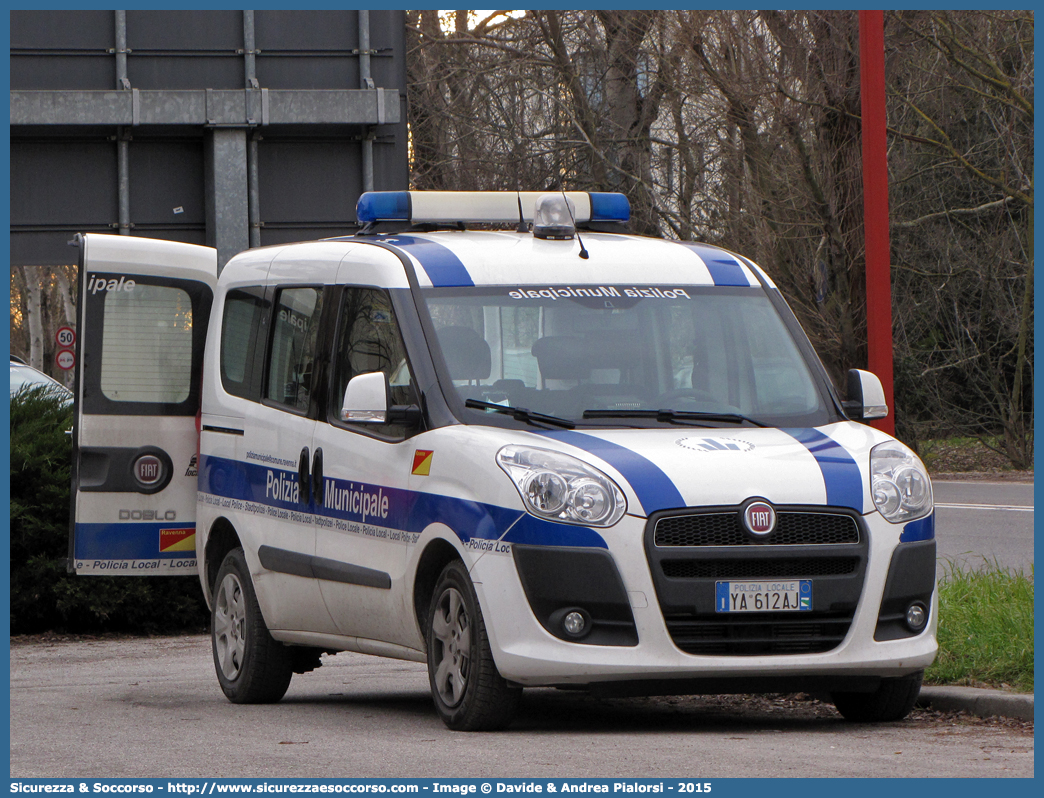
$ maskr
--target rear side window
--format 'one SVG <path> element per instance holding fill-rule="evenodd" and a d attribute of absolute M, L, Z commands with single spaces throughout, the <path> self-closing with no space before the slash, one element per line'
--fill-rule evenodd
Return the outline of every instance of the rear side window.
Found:
<path fill-rule="evenodd" d="M 265 305 L 262 288 L 232 291 L 227 295 L 222 320 L 221 351 L 221 375 L 223 388 L 229 394 L 257 401 L 261 399 L 261 367 L 256 362 L 257 341 L 264 339 L 259 333 L 265 319 Z"/>
<path fill-rule="evenodd" d="M 193 308 L 188 292 L 177 287 L 139 284 L 131 291 L 108 291 L 104 299 L 103 343 L 101 353 L 100 387 L 104 398 L 117 402 L 180 403 L 187 401 L 192 388 L 193 332 Z"/>
<path fill-rule="evenodd" d="M 265 398 L 300 412 L 308 412 L 322 301 L 321 289 L 311 287 L 283 289 L 277 296 Z"/>

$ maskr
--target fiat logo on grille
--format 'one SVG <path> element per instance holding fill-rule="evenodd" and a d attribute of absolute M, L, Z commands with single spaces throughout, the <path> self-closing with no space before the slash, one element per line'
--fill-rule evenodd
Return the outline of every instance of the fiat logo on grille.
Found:
<path fill-rule="evenodd" d="M 753 535 L 760 537 L 764 537 L 772 533 L 776 524 L 776 514 L 774 509 L 768 502 L 761 500 L 754 500 L 745 505 L 742 511 L 742 522 L 745 529 Z"/>
<path fill-rule="evenodd" d="M 146 486 L 150 486 L 159 482 L 163 475 L 162 461 L 157 457 L 153 455 L 143 455 L 136 460 L 134 464 L 134 474 L 138 482 Z"/>

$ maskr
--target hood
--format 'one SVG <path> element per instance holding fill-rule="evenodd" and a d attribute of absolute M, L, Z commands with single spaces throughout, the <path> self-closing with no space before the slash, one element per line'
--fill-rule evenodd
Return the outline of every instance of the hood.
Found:
<path fill-rule="evenodd" d="M 621 476 L 628 495 L 630 515 L 648 515 L 661 510 L 700 506 L 735 506 L 752 497 L 764 498 L 774 505 L 818 505 L 850 508 L 862 514 L 874 509 L 869 490 L 869 449 L 890 437 L 875 429 L 851 422 L 843 422 L 818 428 L 787 429 L 746 427 L 726 429 L 673 426 L 667 429 L 593 430 L 552 430 L 540 435 L 582 451 L 573 453 L 590 462 L 592 454 Z"/>

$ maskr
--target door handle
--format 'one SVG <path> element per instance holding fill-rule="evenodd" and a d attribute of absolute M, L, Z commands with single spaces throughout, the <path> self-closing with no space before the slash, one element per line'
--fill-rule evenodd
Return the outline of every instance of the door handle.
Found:
<path fill-rule="evenodd" d="M 309 505 L 310 493 L 309 464 L 309 451 L 308 447 L 304 447 L 301 452 L 299 459 L 298 475 L 299 497 L 299 502 L 304 506 Z"/>
<path fill-rule="evenodd" d="M 312 493 L 316 505 L 323 506 L 324 502 L 323 485 L 323 452 L 321 447 L 315 450 L 312 462 Z"/>

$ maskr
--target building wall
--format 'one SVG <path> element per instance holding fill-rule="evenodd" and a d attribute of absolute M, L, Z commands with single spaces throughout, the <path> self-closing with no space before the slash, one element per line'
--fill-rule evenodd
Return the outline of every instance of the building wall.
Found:
<path fill-rule="evenodd" d="M 355 202 L 363 189 L 407 189 L 408 178 L 405 96 L 405 21 L 403 11 L 11 11 L 11 266 L 70 264 L 75 252 L 65 244 L 78 232 L 107 232 L 178 240 L 218 247 L 220 264 L 247 247 L 337 235 L 355 230 Z"/>

